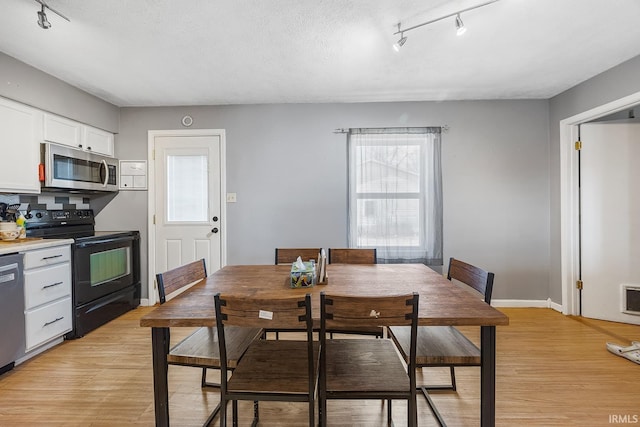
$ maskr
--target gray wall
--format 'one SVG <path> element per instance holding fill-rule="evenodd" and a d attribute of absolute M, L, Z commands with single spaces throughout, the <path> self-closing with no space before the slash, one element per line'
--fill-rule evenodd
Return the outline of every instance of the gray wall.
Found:
<path fill-rule="evenodd" d="M 560 263 L 561 259 L 560 198 L 560 134 L 559 121 L 629 95 L 640 92 L 640 55 L 582 83 L 550 99 L 549 106 L 550 185 L 550 201 L 551 205 L 550 222 L 550 285 L 549 297 L 554 301 L 560 303 L 562 299 L 562 291 Z"/>
<path fill-rule="evenodd" d="M 227 205 L 228 264 L 272 263 L 275 246 L 306 246 L 339 247 L 346 245 L 347 176 L 345 135 L 332 133 L 337 128 L 364 127 L 449 125 L 450 130 L 443 135 L 444 233 L 444 257 L 456 256 L 496 272 L 494 298 L 547 299 L 549 292 L 549 200 L 548 103 L 540 100 L 487 101 L 219 106 L 200 107 L 121 108 L 120 130 L 115 154 L 121 159 L 147 159 L 147 130 L 180 129 L 182 115 L 189 114 L 195 119 L 192 128 L 225 128 L 227 137 L 227 192 L 237 192 L 238 203 Z M 147 244 L 147 192 L 120 192 L 98 216 L 100 229 L 140 229 Z M 306 197 L 297 194 L 306 189 Z"/>
<path fill-rule="evenodd" d="M 0 51 L 0 96 L 7 98 L 90 125 L 112 132 L 117 134 L 119 127 L 119 108 L 114 105 L 80 90 L 50 75 L 36 69 L 5 54 Z"/>

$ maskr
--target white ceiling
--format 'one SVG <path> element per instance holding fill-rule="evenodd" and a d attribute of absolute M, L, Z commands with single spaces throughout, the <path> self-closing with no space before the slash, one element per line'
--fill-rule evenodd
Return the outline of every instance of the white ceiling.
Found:
<path fill-rule="evenodd" d="M 454 17 L 405 33 L 409 39 L 398 54 L 392 48 L 398 21 L 405 28 L 481 3 L 487 0 L 85 0 L 46 0 L 48 4 L 70 18 L 70 23 L 48 11 L 52 28 L 43 31 L 36 23 L 39 6 L 34 0 L 2 0 L 0 7 L 0 51 L 119 106 L 204 105 L 262 103 L 286 103 L 549 98 L 640 53 L 640 0 L 504 0 L 461 14 L 468 31 L 461 37 L 455 36 Z"/>

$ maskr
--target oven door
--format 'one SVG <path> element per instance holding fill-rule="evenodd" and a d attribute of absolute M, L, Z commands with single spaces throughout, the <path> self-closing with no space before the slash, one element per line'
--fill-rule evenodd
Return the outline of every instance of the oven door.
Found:
<path fill-rule="evenodd" d="M 123 234 L 82 239 L 74 244 L 74 300 L 76 307 L 135 284 L 136 280 L 134 252 L 135 235 Z"/>

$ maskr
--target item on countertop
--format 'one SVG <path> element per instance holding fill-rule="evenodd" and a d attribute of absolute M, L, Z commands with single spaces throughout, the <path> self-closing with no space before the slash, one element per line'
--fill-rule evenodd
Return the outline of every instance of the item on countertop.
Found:
<path fill-rule="evenodd" d="M 4 229 L 0 230 L 0 239 L 5 240 L 13 240 L 18 238 L 20 234 L 20 232 L 18 228 L 13 228 L 15 229 Z"/>

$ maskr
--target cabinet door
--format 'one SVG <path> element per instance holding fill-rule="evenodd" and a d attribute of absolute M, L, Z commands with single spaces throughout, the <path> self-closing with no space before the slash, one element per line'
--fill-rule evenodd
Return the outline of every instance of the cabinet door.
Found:
<path fill-rule="evenodd" d="M 0 149 L 2 161 L 0 168 L 0 192 L 15 193 L 40 193 L 40 183 L 38 179 L 38 167 L 40 160 L 40 145 L 38 139 L 39 134 L 38 130 L 42 112 L 36 110 L 19 103 L 0 98 Z"/>
<path fill-rule="evenodd" d="M 82 149 L 83 148 L 82 139 L 82 124 L 65 118 L 49 114 L 45 114 L 44 121 L 44 140 L 47 141 Z"/>
<path fill-rule="evenodd" d="M 114 156 L 114 134 L 89 126 L 84 126 L 84 150 L 90 151 L 110 156 Z"/>

